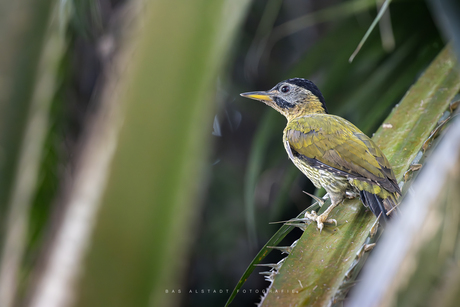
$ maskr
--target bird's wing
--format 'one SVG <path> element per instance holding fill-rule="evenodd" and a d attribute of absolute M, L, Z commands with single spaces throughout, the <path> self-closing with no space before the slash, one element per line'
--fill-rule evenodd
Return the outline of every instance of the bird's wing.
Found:
<path fill-rule="evenodd" d="M 294 157 L 302 159 L 309 165 L 318 169 L 325 169 L 337 174 L 362 181 L 366 181 L 370 180 L 392 193 L 396 192 L 401 193 L 388 161 L 382 152 L 374 142 L 356 127 L 352 124 L 344 119 L 336 116 L 324 114 L 316 114 L 295 119 L 289 122 L 285 132 L 285 138 Z"/>

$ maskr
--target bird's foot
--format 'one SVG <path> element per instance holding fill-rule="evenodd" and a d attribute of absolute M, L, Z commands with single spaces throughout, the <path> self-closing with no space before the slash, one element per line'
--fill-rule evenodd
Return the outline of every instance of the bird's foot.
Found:
<path fill-rule="evenodd" d="M 317 222 L 317 226 L 321 233 L 322 230 L 324 226 L 324 223 L 334 223 L 336 227 L 337 225 L 337 221 L 334 219 L 328 219 L 328 214 L 324 214 L 324 213 L 318 216 L 316 212 L 312 210 L 313 211 L 309 212 L 307 211 L 305 214 L 305 218 L 307 218 L 313 221 L 315 221 Z"/>

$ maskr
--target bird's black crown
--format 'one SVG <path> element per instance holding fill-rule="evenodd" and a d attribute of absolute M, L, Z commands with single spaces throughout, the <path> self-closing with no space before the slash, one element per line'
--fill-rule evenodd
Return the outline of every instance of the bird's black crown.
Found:
<path fill-rule="evenodd" d="M 306 79 L 300 78 L 294 78 L 284 81 L 284 83 L 287 83 L 295 85 L 303 88 L 309 91 L 319 99 L 326 113 L 328 113 L 327 106 L 326 108 L 325 100 L 321 92 L 315 84 L 311 81 Z"/>

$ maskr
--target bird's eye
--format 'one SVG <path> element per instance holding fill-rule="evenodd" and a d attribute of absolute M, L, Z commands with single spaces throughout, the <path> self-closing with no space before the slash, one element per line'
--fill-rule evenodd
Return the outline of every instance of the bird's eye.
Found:
<path fill-rule="evenodd" d="M 290 91 L 290 86 L 286 85 L 282 86 L 280 90 L 282 93 L 286 93 Z"/>

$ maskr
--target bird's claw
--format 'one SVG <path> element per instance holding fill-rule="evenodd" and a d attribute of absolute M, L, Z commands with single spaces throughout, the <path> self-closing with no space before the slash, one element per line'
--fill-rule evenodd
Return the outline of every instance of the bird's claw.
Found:
<path fill-rule="evenodd" d="M 324 223 L 334 223 L 336 227 L 337 225 L 337 221 L 334 219 L 327 219 L 327 215 L 322 214 L 318 216 L 316 212 L 313 210 L 310 212 L 307 211 L 305 214 L 305 218 L 307 218 L 313 221 L 316 221 L 317 223 L 317 228 L 320 230 L 320 234 L 324 226 Z"/>
<path fill-rule="evenodd" d="M 310 211 L 312 212 L 307 212 L 309 211 L 305 212 L 305 213 L 304 217 L 309 219 L 313 221 L 316 221 L 318 217 L 318 216 L 314 210 Z"/>

